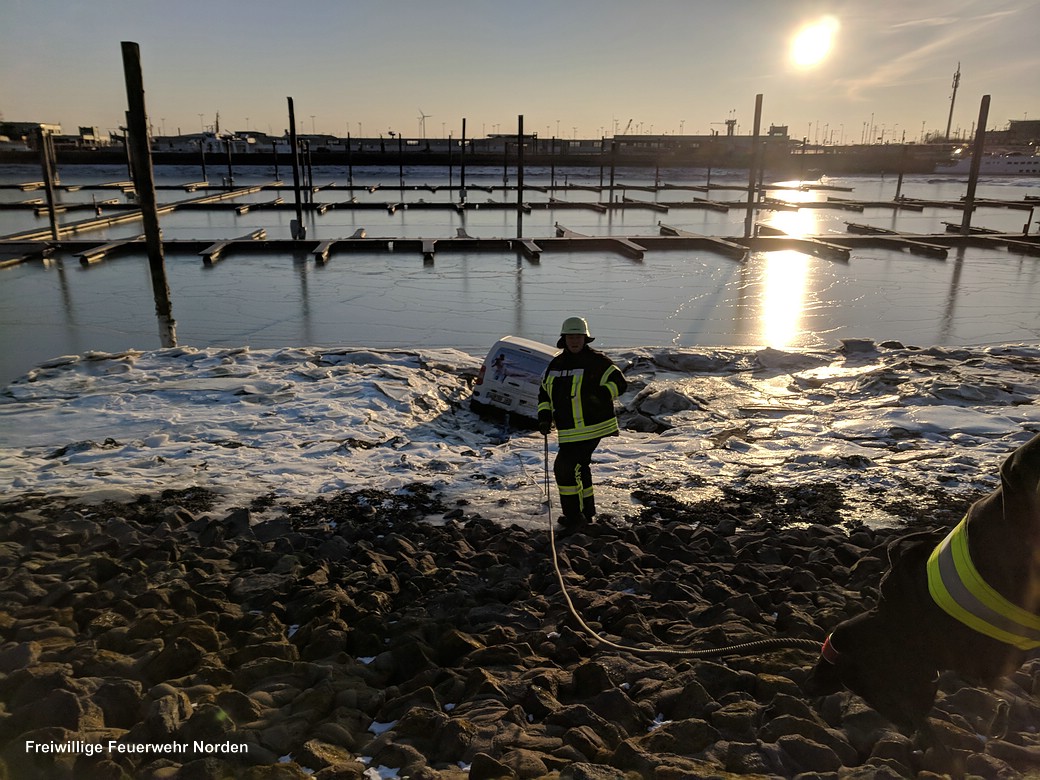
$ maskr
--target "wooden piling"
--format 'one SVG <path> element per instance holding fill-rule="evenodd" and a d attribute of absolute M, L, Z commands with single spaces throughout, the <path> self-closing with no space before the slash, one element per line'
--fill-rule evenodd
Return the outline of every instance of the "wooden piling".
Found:
<path fill-rule="evenodd" d="M 448 187 L 449 196 L 450 198 L 454 188 L 453 179 L 453 142 L 451 134 L 449 132 L 448 141 L 448 180 L 449 178 Z"/>
<path fill-rule="evenodd" d="M 902 154 L 900 167 L 897 182 L 896 192 L 894 198 L 894 200 L 898 202 L 901 198 L 901 193 L 906 165 L 906 160 L 909 150 L 905 143 L 902 148 Z"/>
<path fill-rule="evenodd" d="M 522 114 L 518 116 L 518 138 L 517 161 L 517 239 L 522 238 L 523 232 L 522 228 L 524 208 L 523 204 L 524 174 L 524 117 Z"/>
<path fill-rule="evenodd" d="M 306 165 L 308 188 L 313 194 L 314 190 L 314 180 L 310 141 L 309 139 L 304 141 L 304 146 Z M 313 202 L 313 197 L 311 199 Z"/>
<path fill-rule="evenodd" d="M 508 140 L 503 139 L 503 178 L 502 182 L 504 191 L 508 186 Z"/>
<path fill-rule="evenodd" d="M 752 141 L 752 159 L 749 169 L 749 176 L 747 198 L 747 208 L 745 222 L 744 238 L 752 237 L 754 226 L 754 205 L 756 190 L 756 171 L 759 154 L 759 140 L 762 108 L 762 94 L 756 94 Z"/>
<path fill-rule="evenodd" d="M 554 136 L 551 143 L 550 162 L 550 191 L 555 194 L 556 183 L 555 180 L 555 167 L 557 147 L 557 138 Z M 602 180 L 602 163 L 600 169 L 600 175 Z"/>
<path fill-rule="evenodd" d="M 128 139 L 130 144 L 136 194 L 140 204 L 155 305 L 159 326 L 160 343 L 164 348 L 176 346 L 176 333 L 169 288 L 165 269 L 163 241 L 159 221 L 154 182 L 154 176 L 148 132 L 148 125 L 139 44 L 132 42 L 121 42 L 128 103 Z"/>
<path fill-rule="evenodd" d="M 465 204 L 466 198 L 465 167 L 466 135 L 466 118 L 462 118 L 462 133 L 460 157 L 460 202 Z"/>
<path fill-rule="evenodd" d="M 228 176 L 228 187 L 233 189 L 234 183 L 232 164 L 232 153 L 231 138 L 228 136 L 225 140 L 226 156 L 226 161 Z"/>
<path fill-rule="evenodd" d="M 303 223 L 302 214 L 299 155 L 293 97 L 288 97 L 289 128 L 294 187 L 296 214 L 296 219 L 291 231 L 294 240 L 303 240 L 306 236 L 306 227 Z"/>
<path fill-rule="evenodd" d="M 402 201 L 403 199 L 403 193 L 405 185 L 405 180 L 403 170 L 403 140 L 402 135 L 398 132 L 398 149 L 399 171 L 399 175 L 400 187 L 402 195 Z"/>
<path fill-rule="evenodd" d="M 352 154 L 352 146 L 350 134 L 348 130 L 347 137 L 347 155 L 348 177 L 348 184 L 352 189 L 354 184 Z"/>
<path fill-rule="evenodd" d="M 54 151 L 53 142 L 49 132 L 40 127 L 36 130 L 40 150 L 42 171 L 44 178 L 44 184 L 46 193 L 47 207 L 52 238 L 57 241 L 60 237 L 55 202 L 54 180 L 55 176 L 54 165 Z"/>
<path fill-rule="evenodd" d="M 961 228 L 961 235 L 968 235 L 971 231 L 971 218 L 974 207 L 975 195 L 978 177 L 982 158 L 984 153 L 985 129 L 988 116 L 991 95 L 983 95 L 981 101 L 978 121 L 968 182 L 968 186 L 964 202 L 964 209 Z"/>

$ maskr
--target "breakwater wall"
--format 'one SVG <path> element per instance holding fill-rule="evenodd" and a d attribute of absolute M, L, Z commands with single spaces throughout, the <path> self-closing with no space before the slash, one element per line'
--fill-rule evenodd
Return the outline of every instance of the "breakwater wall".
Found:
<path fill-rule="evenodd" d="M 766 170 L 775 174 L 823 174 L 933 173 L 939 159 L 929 156 L 906 155 L 883 149 L 869 152 L 833 152 L 807 155 L 780 152 L 767 155 L 764 164 Z M 734 151 L 714 155 L 688 154 L 641 154 L 629 152 L 623 155 L 604 153 L 538 154 L 524 153 L 524 165 L 567 168 L 572 167 L 701 168 L 749 169 L 752 163 L 750 154 Z M 395 166 L 459 166 L 462 162 L 461 155 L 435 151 L 399 151 L 389 148 L 385 151 L 348 152 L 338 151 L 310 151 L 312 165 Z M 57 150 L 58 165 L 93 165 L 126 163 L 126 155 L 121 147 L 96 150 Z M 260 151 L 230 155 L 233 165 L 273 166 L 290 164 L 289 154 Z M 516 166 L 516 154 L 476 152 L 464 155 L 466 166 Z M 152 153 L 153 165 L 199 165 L 203 156 L 196 152 L 159 152 Z M 0 153 L 0 164 L 37 164 L 40 158 L 37 151 L 6 151 Z M 228 165 L 228 155 L 223 152 L 206 152 L 206 164 Z"/>

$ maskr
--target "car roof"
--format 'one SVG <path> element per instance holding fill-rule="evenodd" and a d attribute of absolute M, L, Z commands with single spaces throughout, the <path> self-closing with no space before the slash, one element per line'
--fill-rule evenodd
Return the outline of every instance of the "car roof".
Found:
<path fill-rule="evenodd" d="M 507 344 L 534 352 L 542 354 L 549 358 L 553 357 L 561 351 L 555 347 L 539 342 L 523 338 L 510 335 L 502 338 L 496 343 L 495 348 L 502 344 Z"/>

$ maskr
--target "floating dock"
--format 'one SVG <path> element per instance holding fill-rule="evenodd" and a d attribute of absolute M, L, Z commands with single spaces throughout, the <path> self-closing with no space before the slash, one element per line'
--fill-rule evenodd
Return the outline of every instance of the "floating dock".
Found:
<path fill-rule="evenodd" d="M 348 237 L 326 237 L 319 240 L 269 239 L 264 229 L 220 241 L 164 240 L 166 250 L 198 253 L 209 267 L 228 255 L 260 250 L 310 254 L 322 265 L 338 252 L 376 251 L 415 252 L 430 264 L 438 253 L 458 251 L 515 251 L 536 263 L 548 252 L 594 250 L 642 260 L 648 251 L 692 249 L 711 251 L 742 262 L 751 253 L 789 249 L 845 262 L 853 249 L 863 246 L 880 246 L 944 260 L 950 247 L 970 245 L 997 246 L 1019 254 L 1040 256 L 1040 235 L 1005 233 L 975 225 L 965 233 L 960 224 L 945 221 L 945 234 L 913 234 L 847 221 L 847 235 L 792 236 L 758 223 L 752 238 L 701 235 L 659 222 L 658 235 L 587 235 L 555 222 L 555 235 L 511 238 L 471 236 L 461 227 L 454 236 L 417 238 L 370 237 L 363 227 Z M 748 188 L 730 184 L 574 185 L 523 187 L 524 191 L 548 193 L 544 199 L 517 202 L 507 199 L 426 201 L 405 199 L 405 191 L 421 189 L 378 185 L 338 185 L 332 182 L 307 188 L 310 200 L 298 204 L 286 201 L 282 193 L 293 189 L 278 181 L 246 187 L 220 186 L 198 181 L 163 187 L 169 190 L 184 190 L 197 196 L 160 205 L 159 215 L 176 211 L 232 209 L 239 214 L 261 211 L 300 209 L 320 216 L 331 210 L 385 210 L 392 214 L 399 208 L 457 210 L 593 210 L 602 214 L 613 210 L 648 209 L 664 214 L 678 208 L 758 211 L 830 208 L 853 211 L 880 207 L 918 211 L 931 207 L 964 210 L 964 201 L 927 201 L 900 197 L 890 202 L 858 201 L 833 195 L 822 201 L 790 202 L 767 198 L 750 203 L 699 198 L 682 201 L 653 201 L 628 197 L 626 191 L 646 192 L 744 190 Z M 145 253 L 141 236 L 108 241 L 79 238 L 82 234 L 142 219 L 138 204 L 110 199 L 80 204 L 59 204 L 62 211 L 96 210 L 92 218 L 59 225 L 59 238 L 55 240 L 49 226 L 0 237 L 0 268 L 52 256 L 56 251 L 72 252 L 86 267 L 118 254 Z M 518 187 L 502 186 L 437 187 L 422 185 L 430 192 L 516 192 Z M 63 186 L 67 189 L 123 190 L 129 202 L 134 200 L 132 182 L 118 181 L 99 184 Z M 996 200 L 976 201 L 976 205 L 1028 210 L 1036 208 L 1039 201 L 1029 196 L 1021 201 Z M 573 201 L 556 198 L 555 193 L 589 192 L 610 193 L 609 201 Z M 399 199 L 360 203 L 352 192 L 395 192 Z M 350 200 L 313 201 L 316 192 L 350 191 Z M 39 198 L 0 205 L 4 209 L 41 209 Z M 848 189 L 815 185 L 768 185 L 761 189 Z M 275 192 L 275 198 L 257 203 L 242 203 L 241 198 L 263 192 Z M 44 185 L 40 181 L 0 186 L 30 192 Z"/>
<path fill-rule="evenodd" d="M 878 229 L 860 232 L 850 226 L 850 233 L 824 236 L 791 236 L 760 224 L 756 236 L 748 238 L 699 235 L 660 223 L 658 235 L 587 235 L 556 224 L 554 236 L 511 238 L 463 235 L 415 238 L 371 237 L 361 228 L 350 237 L 315 239 L 269 239 L 262 228 L 240 237 L 220 240 L 172 239 L 163 241 L 165 252 L 198 254 L 209 267 L 228 256 L 263 251 L 288 253 L 295 257 L 310 256 L 324 266 L 335 254 L 357 252 L 405 252 L 419 254 L 428 264 L 439 254 L 457 252 L 494 252 L 515 251 L 535 263 L 551 252 L 596 251 L 624 256 L 636 261 L 643 260 L 647 252 L 677 250 L 709 251 L 743 262 L 750 252 L 796 251 L 833 260 L 848 261 L 852 250 L 869 246 L 906 251 L 943 260 L 949 248 L 968 245 L 1002 248 L 1015 253 L 1040 257 L 1040 236 L 994 233 L 952 234 L 897 234 Z M 78 257 L 85 267 L 117 255 L 147 254 L 142 236 L 107 242 L 79 238 L 33 241 L 0 239 L 0 255 L 11 255 L 0 263 L 0 268 L 53 256 L 57 252 L 68 252 Z"/>

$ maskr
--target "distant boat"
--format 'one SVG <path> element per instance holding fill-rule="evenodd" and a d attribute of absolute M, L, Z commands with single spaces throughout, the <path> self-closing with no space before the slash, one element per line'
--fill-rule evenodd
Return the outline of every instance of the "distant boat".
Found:
<path fill-rule="evenodd" d="M 980 162 L 979 171 L 980 175 L 1040 175 L 1040 155 L 1036 154 L 1012 153 L 995 153 L 984 155 Z M 960 158 L 950 163 L 937 166 L 935 172 L 942 174 L 969 174 L 973 158 L 969 155 Z"/>

